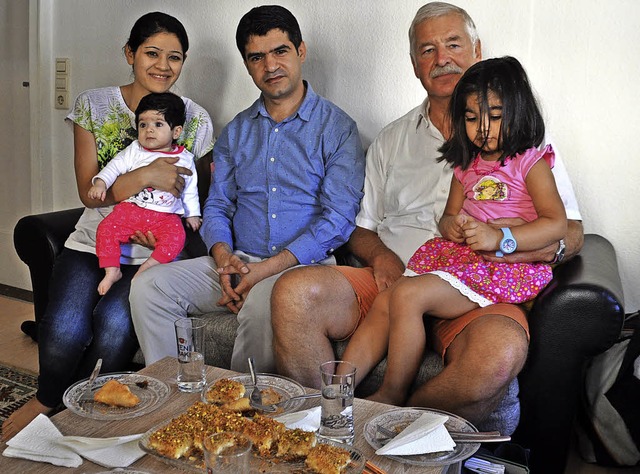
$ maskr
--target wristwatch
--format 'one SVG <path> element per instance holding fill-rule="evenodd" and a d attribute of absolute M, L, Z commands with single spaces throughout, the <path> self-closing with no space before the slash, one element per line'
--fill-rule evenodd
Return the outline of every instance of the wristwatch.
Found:
<path fill-rule="evenodd" d="M 502 257 L 506 254 L 510 254 L 514 252 L 517 247 L 517 243 L 510 229 L 511 228 L 501 228 L 503 233 L 503 237 L 499 245 L 499 249 L 496 253 L 496 257 Z"/>
<path fill-rule="evenodd" d="M 551 264 L 557 264 L 562 262 L 565 256 L 565 250 L 566 246 L 564 241 L 562 238 L 559 242 L 559 246 L 557 251 L 556 251 L 554 259 L 552 260 Z"/>

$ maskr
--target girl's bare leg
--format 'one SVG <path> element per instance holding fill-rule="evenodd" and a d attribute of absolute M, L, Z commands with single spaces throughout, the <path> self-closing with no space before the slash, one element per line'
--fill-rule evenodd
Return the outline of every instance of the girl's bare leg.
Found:
<path fill-rule="evenodd" d="M 423 319 L 423 313 L 442 318 L 452 319 L 478 307 L 448 283 L 434 275 L 428 274 L 404 279 L 393 288 L 389 304 L 390 318 L 389 352 L 387 358 L 387 366 L 381 387 L 370 399 L 394 405 L 403 405 L 407 400 L 409 391 L 418 371 L 423 357 L 426 344 L 426 337 Z"/>
<path fill-rule="evenodd" d="M 363 379 L 386 355 L 388 346 L 389 322 L 389 306 L 390 290 L 388 289 L 377 295 L 366 317 L 360 324 L 355 332 L 351 337 L 343 355 L 342 360 L 352 363 L 356 368 L 356 386 L 360 383 Z"/>
<path fill-rule="evenodd" d="M 105 275 L 104 279 L 100 282 L 98 287 L 98 291 L 100 295 L 105 295 L 113 284 L 122 278 L 122 273 L 119 267 L 105 267 Z"/>

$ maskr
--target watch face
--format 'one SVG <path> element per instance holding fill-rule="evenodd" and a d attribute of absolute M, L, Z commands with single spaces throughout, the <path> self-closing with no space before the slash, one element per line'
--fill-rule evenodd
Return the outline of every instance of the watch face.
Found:
<path fill-rule="evenodd" d="M 516 244 L 515 240 L 506 238 L 502 240 L 501 245 L 501 249 L 504 253 L 508 254 L 513 253 L 516 249 Z"/>

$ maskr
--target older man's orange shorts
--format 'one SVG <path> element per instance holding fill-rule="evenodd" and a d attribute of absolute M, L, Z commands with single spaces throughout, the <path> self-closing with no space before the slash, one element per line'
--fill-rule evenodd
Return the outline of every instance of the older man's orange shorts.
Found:
<path fill-rule="evenodd" d="M 523 327 L 529 339 L 529 328 L 525 313 L 518 305 L 499 303 L 482 308 L 478 308 L 459 317 L 451 320 L 434 318 L 432 330 L 433 349 L 444 358 L 445 352 L 454 339 L 470 323 L 480 317 L 487 315 L 501 315 L 512 319 Z M 369 267 L 361 268 L 346 266 L 336 266 L 335 268 L 350 282 L 359 304 L 360 312 L 359 320 L 347 338 L 351 336 L 359 324 L 366 316 L 378 292 L 377 286 L 373 274 L 373 269 Z"/>

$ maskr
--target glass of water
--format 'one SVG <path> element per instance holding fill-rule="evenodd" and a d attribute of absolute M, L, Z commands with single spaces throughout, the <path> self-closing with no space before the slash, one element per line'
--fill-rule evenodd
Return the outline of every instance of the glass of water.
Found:
<path fill-rule="evenodd" d="M 205 320 L 201 318 L 182 318 L 174 322 L 176 336 L 178 359 L 178 368 L 177 381 L 178 389 L 182 392 L 199 392 L 206 384 L 206 374 L 204 361 L 205 347 Z"/>
<path fill-rule="evenodd" d="M 329 361 L 320 365 L 321 381 L 321 422 L 317 435 L 322 438 L 352 445 L 354 441 L 354 430 L 353 407 L 356 368 L 351 363 L 343 361 Z"/>
<path fill-rule="evenodd" d="M 205 437 L 203 441 L 205 463 L 208 474 L 220 473 L 221 474 L 249 474 L 250 470 L 251 451 L 252 445 L 251 441 L 244 435 L 236 432 L 222 432 Z"/>

